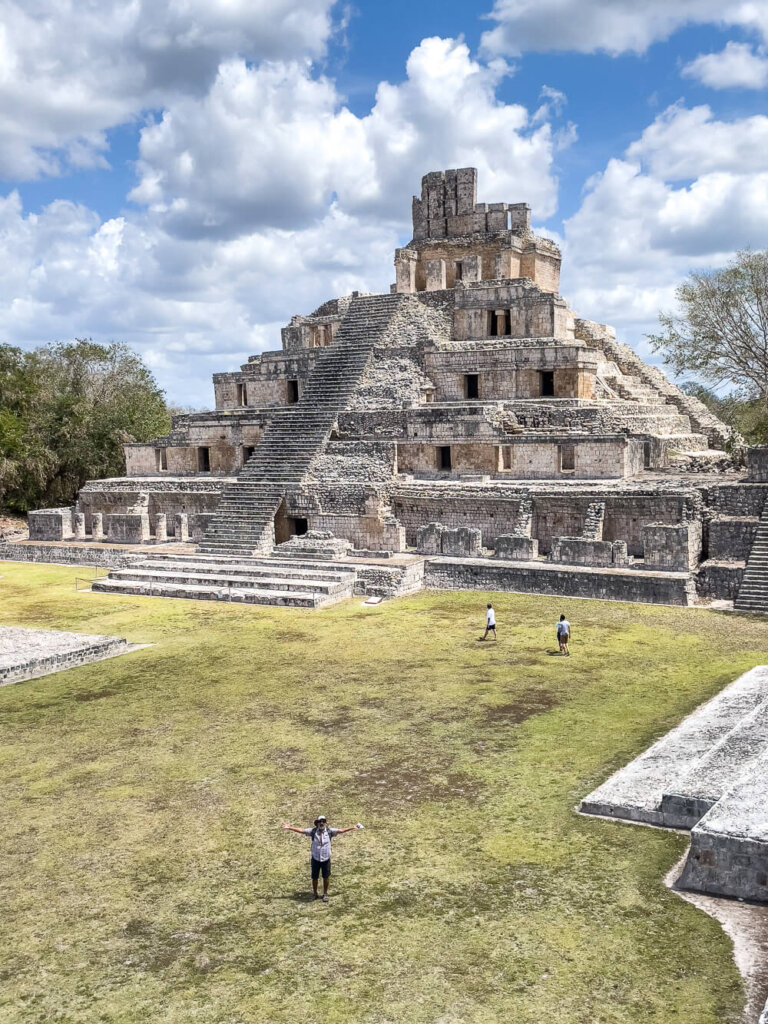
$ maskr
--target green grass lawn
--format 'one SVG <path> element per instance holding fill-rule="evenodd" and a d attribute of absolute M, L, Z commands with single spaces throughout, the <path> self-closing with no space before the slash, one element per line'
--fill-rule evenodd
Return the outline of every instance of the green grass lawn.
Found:
<path fill-rule="evenodd" d="M 317 613 L 74 592 L 75 568 L 0 563 L 0 622 L 123 636 L 150 649 L 0 690 L 0 1022 L 211 1024 L 386 1022 L 557 1024 L 641 1023 L 728 1024 L 743 1006 L 743 988 L 719 925 L 665 889 L 662 878 L 687 848 L 686 836 L 579 817 L 572 810 L 581 797 L 737 675 L 766 659 L 768 621 L 695 610 L 497 594 L 499 642 L 480 644 L 486 594 L 430 592 L 364 610 L 359 598 Z M 363 821 L 367 829 L 335 840 L 331 904 L 309 902 L 308 840 L 280 830 L 281 822 L 306 825 L 321 811 L 337 826 Z M 562 610 L 573 624 L 572 658 L 554 657 L 554 623 Z"/>

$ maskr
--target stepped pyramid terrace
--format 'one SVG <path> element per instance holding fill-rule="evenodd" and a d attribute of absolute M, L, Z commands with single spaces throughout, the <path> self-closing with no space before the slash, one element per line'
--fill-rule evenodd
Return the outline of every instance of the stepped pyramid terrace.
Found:
<path fill-rule="evenodd" d="M 726 426 L 618 340 L 611 328 L 577 314 L 559 293 L 561 253 L 552 240 L 534 235 L 526 203 L 478 203 L 475 168 L 430 172 L 413 202 L 413 239 L 394 256 L 395 281 L 388 294 L 357 294 L 330 299 L 313 312 L 295 315 L 282 331 L 281 348 L 252 356 L 239 370 L 214 374 L 215 409 L 175 418 L 171 433 L 148 444 L 126 444 L 126 476 L 86 483 L 74 508 L 30 512 L 29 558 L 49 543 L 110 551 L 112 574 L 96 586 L 105 590 L 313 606 L 354 593 L 388 597 L 424 586 L 519 591 L 678 604 L 721 599 L 746 610 L 768 611 L 768 450 L 742 448 Z"/>

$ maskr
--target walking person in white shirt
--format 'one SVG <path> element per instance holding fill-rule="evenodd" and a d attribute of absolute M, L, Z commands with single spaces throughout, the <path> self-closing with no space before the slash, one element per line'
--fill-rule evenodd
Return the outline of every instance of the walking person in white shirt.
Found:
<path fill-rule="evenodd" d="M 314 828 L 299 828 L 284 824 L 282 828 L 311 838 L 311 874 L 314 898 L 318 900 L 318 881 L 321 874 L 323 878 L 323 902 L 328 902 L 328 891 L 331 866 L 331 841 L 335 836 L 362 828 L 361 824 L 339 829 L 328 827 L 326 817 L 321 814 L 314 822 Z"/>
<path fill-rule="evenodd" d="M 571 628 L 569 622 L 562 613 L 557 624 L 557 637 L 560 653 L 566 656 L 570 656 L 569 647 L 568 648 Z"/>
<path fill-rule="evenodd" d="M 495 612 L 490 602 L 487 606 L 486 617 L 486 628 L 482 640 L 486 640 L 489 632 L 493 632 L 494 641 L 497 641 L 496 625 Z"/>

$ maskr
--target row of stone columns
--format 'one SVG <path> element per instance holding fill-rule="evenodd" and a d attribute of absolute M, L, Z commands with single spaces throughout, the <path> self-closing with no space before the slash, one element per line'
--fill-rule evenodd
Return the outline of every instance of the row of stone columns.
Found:
<path fill-rule="evenodd" d="M 158 513 L 153 517 L 154 523 L 154 540 L 156 544 L 168 543 L 167 517 L 166 513 Z M 175 534 L 175 541 L 180 542 L 189 542 L 189 530 L 188 515 L 184 513 L 179 513 L 174 516 Z M 105 540 L 104 513 L 91 513 L 91 539 L 96 542 L 101 542 Z M 73 518 L 73 535 L 75 540 L 86 540 L 86 530 L 85 513 L 75 512 Z"/>

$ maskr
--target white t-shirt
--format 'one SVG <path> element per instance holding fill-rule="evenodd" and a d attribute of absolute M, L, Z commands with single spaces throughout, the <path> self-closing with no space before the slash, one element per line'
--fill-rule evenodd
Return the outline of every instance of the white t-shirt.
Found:
<path fill-rule="evenodd" d="M 315 833 L 311 844 L 311 856 L 316 860 L 322 862 L 329 860 L 331 856 L 331 839 L 337 835 L 340 830 L 327 827 L 323 830 L 308 828 L 304 830 L 304 834 L 311 837 L 313 832 Z"/>
<path fill-rule="evenodd" d="M 570 624 L 567 620 L 563 620 L 557 623 L 557 632 L 558 636 L 569 635 L 570 633 Z"/>
<path fill-rule="evenodd" d="M 487 627 L 496 626 L 495 613 L 493 608 L 488 608 L 486 615 Z"/>

